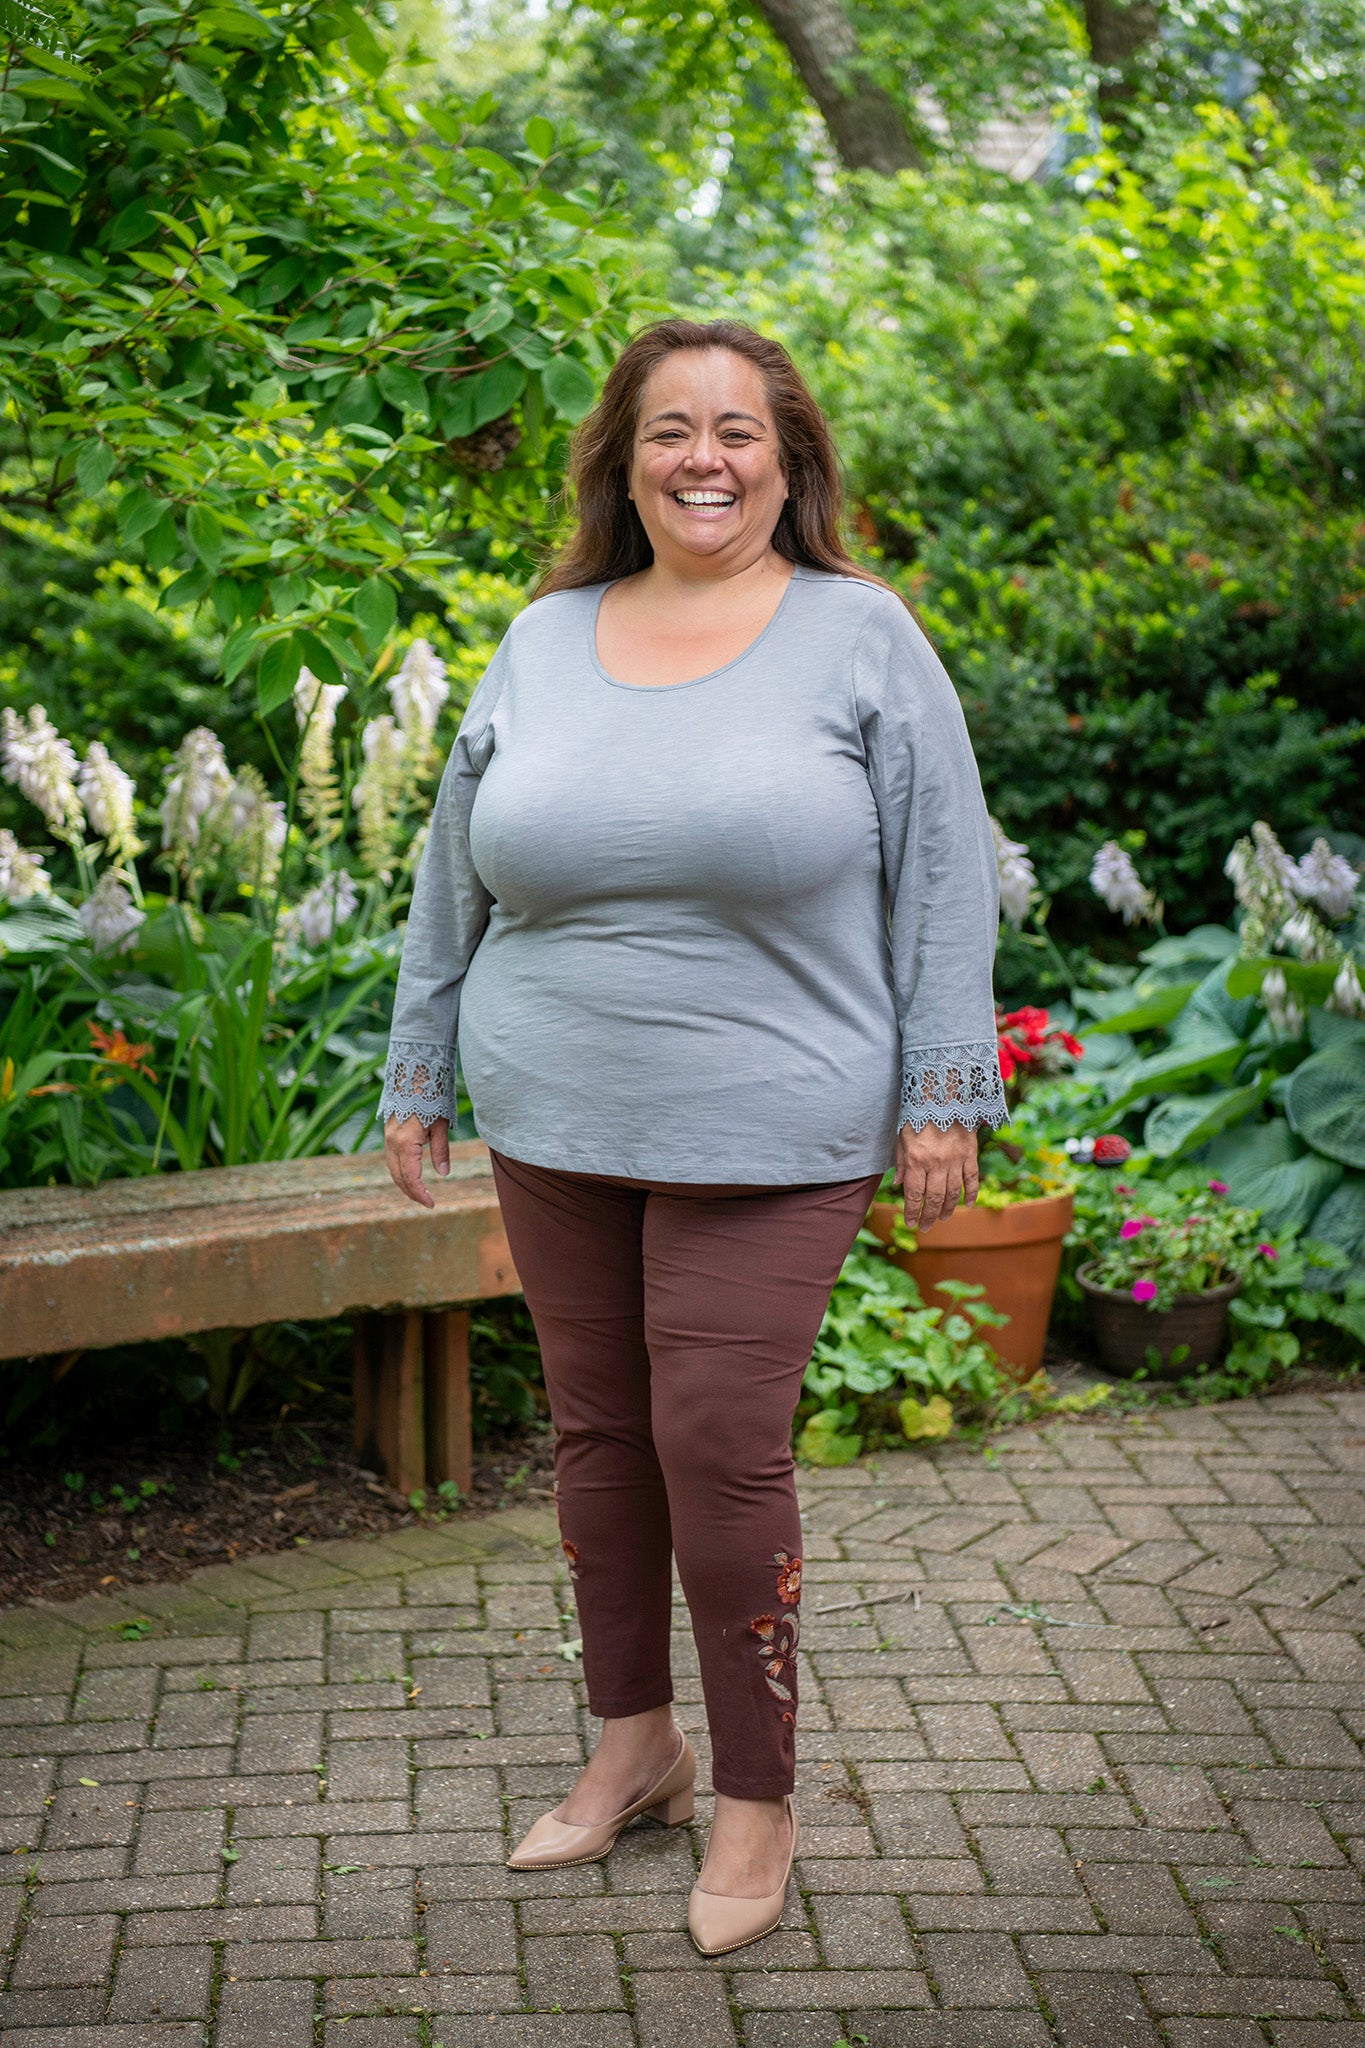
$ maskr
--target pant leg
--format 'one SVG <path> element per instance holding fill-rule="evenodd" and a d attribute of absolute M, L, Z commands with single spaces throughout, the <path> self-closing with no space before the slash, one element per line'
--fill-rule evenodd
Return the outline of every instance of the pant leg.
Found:
<path fill-rule="evenodd" d="M 642 1230 L 646 1193 L 528 1165 L 493 1154 L 493 1168 L 509 1245 L 537 1331 L 554 1425 L 557 1507 L 582 1628 L 584 1673 L 592 1712 L 618 1718 L 666 1704 L 673 1698 L 669 1659 L 671 1546 L 668 1500 L 651 1435 L 650 1368 L 643 1317 Z"/>
<path fill-rule="evenodd" d="M 830 1292 L 879 1182 L 876 1176 L 826 1187 L 770 1190 L 708 1200 L 673 1192 L 649 1194 L 644 1221 L 645 1327 L 652 1365 L 653 1437 L 667 1488 L 674 1546 L 696 1637 L 711 1737 L 715 1788 L 731 1797 L 774 1798 L 793 1789 L 801 1542 L 791 1446 L 793 1412 Z"/>

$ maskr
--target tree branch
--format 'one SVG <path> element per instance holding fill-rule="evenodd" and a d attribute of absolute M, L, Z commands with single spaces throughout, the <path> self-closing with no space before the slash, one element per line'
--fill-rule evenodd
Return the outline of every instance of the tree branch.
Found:
<path fill-rule="evenodd" d="M 1100 105 L 1105 108 L 1131 98 L 1133 87 L 1124 75 L 1136 54 L 1157 36 L 1160 26 L 1160 0 L 1083 0 L 1086 31 L 1094 63 L 1108 75 L 1100 85 Z"/>
<path fill-rule="evenodd" d="M 757 0 L 758 7 L 775 35 L 782 42 L 823 117 L 840 160 L 850 169 L 866 169 L 888 174 L 922 165 L 924 158 L 893 95 L 868 75 L 856 33 L 838 0 Z"/>

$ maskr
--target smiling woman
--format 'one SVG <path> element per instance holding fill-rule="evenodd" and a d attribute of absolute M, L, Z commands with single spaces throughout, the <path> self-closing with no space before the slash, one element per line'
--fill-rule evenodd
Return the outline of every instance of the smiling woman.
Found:
<path fill-rule="evenodd" d="M 905 605 L 853 565 L 841 540 L 838 466 L 825 422 L 784 350 L 737 324 L 666 321 L 629 344 L 575 441 L 578 532 L 504 641 L 471 703 L 442 783 L 408 925 L 383 1113 L 393 1178 L 421 1203 L 423 1144 L 444 1172 L 457 1047 L 479 1130 L 490 1145 L 513 1256 L 537 1327 L 555 1426 L 559 1515 L 582 1625 L 585 1677 L 603 1739 L 579 1782 L 513 1853 L 516 1868 L 601 1858 L 636 1813 L 690 1819 L 694 1761 L 672 1718 L 668 1653 L 672 1554 L 694 1619 L 712 1742 L 716 1820 L 687 1918 L 698 1947 L 715 1955 L 777 1926 L 792 1862 L 800 1539 L 791 1457 L 792 1414 L 831 1287 L 893 1153 L 912 1220 L 927 1224 L 976 1193 L 976 1126 L 1004 1120 L 990 981 L 996 915 L 994 847 L 957 695 Z"/>

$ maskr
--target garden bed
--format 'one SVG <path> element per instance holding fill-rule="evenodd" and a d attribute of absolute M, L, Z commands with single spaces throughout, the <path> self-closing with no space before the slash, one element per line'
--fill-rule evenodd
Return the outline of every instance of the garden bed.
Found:
<path fill-rule="evenodd" d="M 90 1592 L 184 1578 L 199 1566 L 303 1547 L 317 1540 L 377 1533 L 416 1524 L 425 1515 L 480 1515 L 519 1499 L 550 1497 L 552 1437 L 546 1425 L 532 1425 L 476 1444 L 472 1496 L 453 1510 L 434 1503 L 421 1513 L 353 1461 L 348 1421 L 310 1419 L 296 1428 L 268 1419 L 235 1427 L 226 1445 L 216 1431 L 191 1439 L 114 1442 L 104 1432 L 64 1442 L 59 1457 L 35 1454 L 9 1459 L 0 1470 L 0 1606 L 34 1599 L 69 1600 Z"/>

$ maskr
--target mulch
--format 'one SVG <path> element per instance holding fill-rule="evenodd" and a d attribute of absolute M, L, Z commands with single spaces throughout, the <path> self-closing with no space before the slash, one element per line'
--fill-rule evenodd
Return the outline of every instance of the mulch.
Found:
<path fill-rule="evenodd" d="M 431 1497 L 420 1511 L 352 1459 L 347 1419 L 309 1419 L 305 1427 L 268 1423 L 235 1427 L 227 1444 L 211 1431 L 188 1438 L 65 1443 L 58 1454 L 15 1456 L 0 1462 L 0 1605 L 76 1598 L 86 1593 L 185 1578 L 195 1567 L 305 1546 L 323 1538 L 380 1533 L 425 1522 L 482 1514 L 520 1500 L 551 1498 L 552 1436 L 545 1425 L 511 1433 L 476 1445 L 474 1481 L 469 1499 L 452 1507 Z"/>

